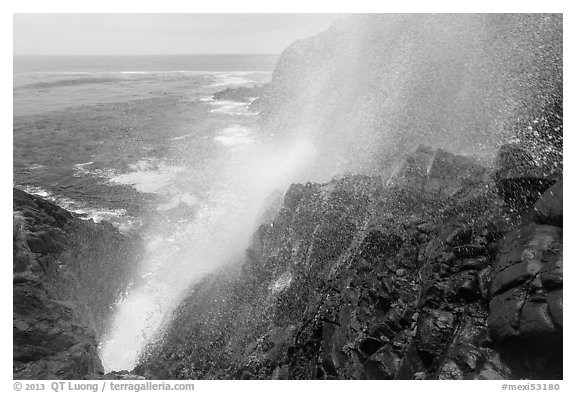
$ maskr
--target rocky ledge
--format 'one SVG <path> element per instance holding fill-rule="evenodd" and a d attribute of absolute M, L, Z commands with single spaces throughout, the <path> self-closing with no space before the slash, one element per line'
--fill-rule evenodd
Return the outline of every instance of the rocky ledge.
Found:
<path fill-rule="evenodd" d="M 347 176 L 322 184 L 292 185 L 275 217 L 258 229 L 242 264 L 230 266 L 193 286 L 164 335 L 149 347 L 135 372 L 150 378 L 203 379 L 469 379 L 562 378 L 562 179 L 544 174 L 536 181 L 523 181 L 528 175 L 533 180 L 537 171 L 528 168 L 514 176 L 499 176 L 506 167 L 489 170 L 470 157 L 455 155 L 440 149 L 420 147 L 401 161 L 390 177 Z M 511 146 L 501 148 L 501 159 Z M 515 181 L 522 186 L 508 188 Z"/>
<path fill-rule="evenodd" d="M 407 379 L 465 379 L 562 378 L 563 286 L 562 243 L 562 173 L 538 170 L 509 158 L 530 155 L 519 145 L 501 147 L 496 170 L 486 168 L 472 158 L 422 146 L 401 160 L 389 176 L 342 176 L 324 184 L 292 184 L 280 205 L 257 230 L 243 262 L 229 266 L 192 286 L 163 336 L 150 345 L 133 374 L 125 372 L 104 375 L 97 351 L 99 336 L 105 329 L 114 303 L 130 274 L 131 261 L 138 260 L 141 243 L 122 235 L 109 224 L 83 220 L 47 201 L 14 188 L 13 199 L 14 379 L 146 378 Z"/>
<path fill-rule="evenodd" d="M 122 235 L 110 224 L 82 220 L 73 214 L 42 198 L 14 189 L 13 196 L 13 379 L 81 379 L 90 375 L 94 377 L 103 375 L 103 370 L 97 351 L 99 336 L 104 330 L 115 301 L 127 283 L 131 262 L 137 259 L 141 246 L 138 240 L 130 239 Z"/>
<path fill-rule="evenodd" d="M 227 88 L 214 93 L 213 98 L 215 100 L 225 100 L 239 102 L 250 103 L 252 102 L 262 95 L 266 88 L 266 86 L 262 86 L 254 85 L 256 86 L 248 87 L 243 86 L 232 88 Z"/>

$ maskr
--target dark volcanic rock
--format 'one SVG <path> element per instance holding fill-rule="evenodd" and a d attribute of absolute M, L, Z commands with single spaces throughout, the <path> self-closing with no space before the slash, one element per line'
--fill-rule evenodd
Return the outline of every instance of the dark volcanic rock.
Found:
<path fill-rule="evenodd" d="M 420 314 L 418 320 L 417 332 L 416 337 L 418 349 L 424 361 L 428 363 L 432 362 L 436 359 L 440 358 L 443 354 L 451 337 L 454 326 L 454 316 L 451 312 L 443 311 L 436 309 L 424 309 Z"/>
<path fill-rule="evenodd" d="M 509 206 L 521 209 L 532 206 L 539 199 L 543 192 L 556 182 L 562 175 L 547 167 L 540 166 L 538 161 L 528 152 L 527 147 L 517 144 L 509 144 L 501 146 L 497 162 L 498 169 L 495 173 L 495 177 L 499 193 L 504 200 Z"/>
<path fill-rule="evenodd" d="M 232 101 L 249 103 L 261 95 L 263 91 L 263 87 L 259 86 L 253 86 L 251 87 L 244 87 L 228 88 L 214 93 L 213 98 L 215 100 L 227 100 Z"/>
<path fill-rule="evenodd" d="M 102 374 L 103 370 L 97 351 L 98 336 L 105 328 L 111 308 L 128 279 L 129 263 L 137 257 L 137 243 L 123 236 L 110 226 L 81 220 L 50 202 L 14 188 L 13 195 L 13 369 L 14 379 L 80 379 L 89 374 Z"/>
<path fill-rule="evenodd" d="M 563 181 L 561 179 L 548 189 L 536 203 L 534 207 L 537 223 L 562 226 L 563 222 L 562 220 L 563 216 Z"/>
<path fill-rule="evenodd" d="M 158 344 L 151 346 L 137 368 L 138 373 L 149 377 L 172 378 L 376 379 L 417 378 L 504 379 L 527 377 L 551 377 L 554 372 L 536 365 L 524 366 L 509 352 L 493 347 L 500 342 L 486 321 L 497 321 L 498 329 L 524 333 L 514 315 L 522 318 L 524 328 L 539 334 L 551 326 L 543 318 L 549 314 L 555 330 L 561 323 L 561 299 L 558 295 L 562 266 L 557 261 L 542 266 L 542 287 L 556 288 L 545 293 L 549 305 L 535 302 L 525 309 L 521 307 L 525 294 L 518 278 L 501 277 L 508 267 L 502 255 L 494 265 L 498 241 L 511 229 L 515 221 L 500 222 L 508 209 L 498 198 L 486 172 L 473 159 L 441 153 L 435 177 L 431 178 L 420 170 L 398 171 L 395 180 L 385 187 L 375 178 L 358 176 L 346 177 L 323 184 L 293 185 L 286 194 L 283 205 L 272 223 L 261 227 L 242 267 L 215 274 L 195 285 L 177 312 L 173 323 Z M 555 229 L 538 227 L 538 244 L 550 251 L 554 249 Z M 419 148 L 402 168 L 409 168 L 424 155 L 429 155 L 430 165 L 435 159 L 434 149 Z M 458 187 L 460 191 L 453 195 L 439 187 L 430 192 L 428 182 Z"/>
<path fill-rule="evenodd" d="M 388 181 L 388 184 L 397 180 L 402 179 L 417 178 L 424 179 L 428 177 L 430 168 L 435 158 L 436 152 L 434 149 L 428 146 L 420 145 L 413 153 L 406 156 L 405 159 L 400 161 L 392 173 L 391 177 Z"/>
<path fill-rule="evenodd" d="M 562 332 L 561 325 L 557 327 L 552 320 L 547 302 L 549 290 L 562 292 L 562 229 L 558 227 L 531 224 L 512 231 L 503 239 L 493 272 L 491 291 L 493 297 L 490 303 L 491 313 L 487 323 L 495 341 L 502 342 L 513 340 L 523 340 L 552 341 L 561 339 Z M 550 297 L 554 303 L 555 294 Z"/>
<path fill-rule="evenodd" d="M 561 126 L 555 117 L 562 95 L 562 16 L 550 14 L 469 14 L 371 14 L 347 16 L 338 19 L 324 33 L 292 43 L 279 57 L 272 80 L 259 105 L 270 133 L 288 135 L 301 128 L 311 129 L 316 139 L 321 141 L 319 155 L 322 161 L 344 160 L 348 170 L 356 171 L 379 162 L 383 171 L 388 171 L 399 156 L 421 144 L 449 147 L 451 151 L 471 151 L 492 155 L 504 140 L 516 133 L 515 123 L 533 138 L 543 140 L 551 136 L 561 144 L 561 133 L 549 132 Z M 534 124 L 534 113 L 540 113 L 541 108 L 553 114 Z M 543 145 L 531 145 L 530 150 L 546 151 Z"/>
<path fill-rule="evenodd" d="M 562 15 L 508 15 L 361 15 L 340 19 L 324 33 L 292 44 L 281 54 L 271 82 L 256 105 L 262 114 L 262 130 L 272 138 L 291 138 L 295 130 L 306 129 L 318 143 L 320 166 L 372 173 L 373 177 L 349 176 L 323 184 L 292 185 L 286 194 L 281 209 L 272 222 L 259 228 L 241 266 L 232 266 L 193 285 L 161 340 L 149 346 L 137 369 L 139 373 L 158 378 L 319 379 L 467 379 L 562 378 L 562 354 L 554 347 L 532 345 L 537 336 L 557 341 L 562 324 L 561 228 L 558 219 L 556 194 L 546 196 L 535 209 L 534 203 L 562 176 Z M 397 163 L 397 158 L 421 142 L 452 147 L 458 151 L 477 151 L 490 157 L 501 146 L 495 174 L 471 157 L 423 146 Z M 519 142 L 501 147 L 502 141 L 515 137 Z"/>
<path fill-rule="evenodd" d="M 451 153 L 442 149 L 438 149 L 435 153 L 434 158 L 430 167 L 428 175 L 430 178 L 449 179 L 453 180 L 464 179 L 474 179 L 478 177 L 482 177 L 487 170 L 482 166 L 474 161 L 476 160 L 464 156 Z"/>
<path fill-rule="evenodd" d="M 368 358 L 364 363 L 364 368 L 368 379 L 385 380 L 394 379 L 400 368 L 401 362 L 401 358 L 393 351 L 389 348 L 384 348 Z"/>

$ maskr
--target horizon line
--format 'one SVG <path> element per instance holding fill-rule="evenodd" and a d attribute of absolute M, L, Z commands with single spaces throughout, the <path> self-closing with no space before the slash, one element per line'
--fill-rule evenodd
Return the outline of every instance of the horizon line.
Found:
<path fill-rule="evenodd" d="M 60 57 L 85 57 L 98 56 L 102 57 L 107 56 L 278 56 L 282 53 L 174 53 L 170 54 L 13 54 L 13 57 L 45 57 L 49 56 Z"/>

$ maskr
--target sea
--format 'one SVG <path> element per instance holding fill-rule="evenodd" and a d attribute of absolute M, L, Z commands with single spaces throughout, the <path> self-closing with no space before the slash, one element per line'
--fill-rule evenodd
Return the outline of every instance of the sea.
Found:
<path fill-rule="evenodd" d="M 49 199 L 87 219 L 110 221 L 122 231 L 138 230 L 146 211 L 168 210 L 181 204 L 192 205 L 203 198 L 213 179 L 205 179 L 220 161 L 220 157 L 251 143 L 256 131 L 256 113 L 248 111 L 248 102 L 219 101 L 212 98 L 214 93 L 227 88 L 260 85 L 268 82 L 276 59 L 275 55 L 244 55 L 192 56 L 100 56 L 68 57 L 23 56 L 14 58 L 13 97 L 13 179 L 15 186 Z"/>
<path fill-rule="evenodd" d="M 260 140 L 258 113 L 250 110 L 251 97 L 241 102 L 215 99 L 214 93 L 230 88 L 258 86 L 269 83 L 277 57 L 273 55 L 220 55 L 210 56 L 15 57 L 13 80 L 13 186 L 53 201 L 85 220 L 108 221 L 124 234 L 141 236 L 145 241 L 144 259 L 135 263 L 137 272 L 114 307 L 109 329 L 101 335 L 100 356 L 106 371 L 132 369 L 148 344 L 159 336 L 191 284 L 242 255 L 249 244 L 265 205 L 272 195 L 285 190 L 314 159 L 315 151 L 307 141 L 295 141 L 289 145 L 272 147 Z"/>

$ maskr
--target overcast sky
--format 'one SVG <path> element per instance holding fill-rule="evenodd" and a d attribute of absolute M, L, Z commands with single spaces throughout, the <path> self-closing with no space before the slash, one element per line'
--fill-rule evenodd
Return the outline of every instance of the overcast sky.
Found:
<path fill-rule="evenodd" d="M 338 15 L 332 14 L 14 14 L 14 55 L 92 55 L 183 54 L 272 54 L 279 53 L 291 42 L 317 33 L 326 29 Z"/>

